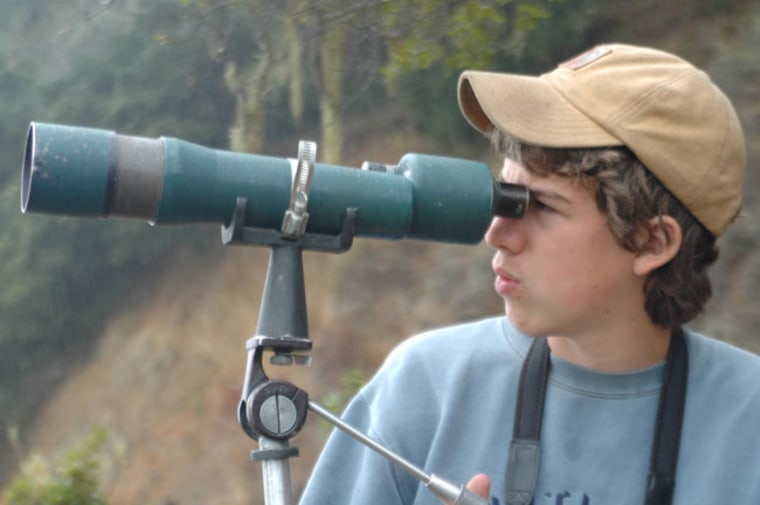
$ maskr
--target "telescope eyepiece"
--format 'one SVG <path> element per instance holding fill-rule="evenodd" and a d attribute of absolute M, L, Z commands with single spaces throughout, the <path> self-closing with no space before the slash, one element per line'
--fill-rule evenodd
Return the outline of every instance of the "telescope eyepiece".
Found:
<path fill-rule="evenodd" d="M 507 218 L 522 218 L 528 208 L 530 199 L 530 192 L 527 186 L 498 181 L 495 186 L 494 210 L 493 208 L 494 215 Z"/>

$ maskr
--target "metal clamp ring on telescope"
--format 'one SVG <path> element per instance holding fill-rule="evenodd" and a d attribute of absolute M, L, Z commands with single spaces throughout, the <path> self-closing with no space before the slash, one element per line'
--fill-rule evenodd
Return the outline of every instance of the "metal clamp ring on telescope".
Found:
<path fill-rule="evenodd" d="M 308 220 L 309 215 L 307 211 L 309 193 L 311 186 L 316 159 L 317 146 L 315 142 L 299 140 L 298 157 L 295 173 L 292 181 L 290 201 L 289 207 L 284 216 L 281 231 L 284 236 L 292 238 L 298 238 L 304 234 Z"/>

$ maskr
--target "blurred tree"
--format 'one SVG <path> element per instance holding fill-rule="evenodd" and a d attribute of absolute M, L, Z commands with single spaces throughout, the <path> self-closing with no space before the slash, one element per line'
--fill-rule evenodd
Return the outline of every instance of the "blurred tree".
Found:
<path fill-rule="evenodd" d="M 0 122 L 0 213 L 3 223 L 0 238 L 0 398 L 0 429 L 23 424 L 74 361 L 86 355 L 98 330 L 123 300 L 123 294 L 137 269 L 158 261 L 176 247 L 206 240 L 200 230 L 177 227 L 156 232 L 143 223 L 84 221 L 39 215 L 22 216 L 19 210 L 19 178 L 26 128 L 30 120 L 94 126 L 147 136 L 170 135 L 217 147 L 224 146 L 233 108 L 222 79 L 222 67 L 205 57 L 206 39 L 174 12 L 175 2 L 124 2 L 118 10 L 109 3 L 81 0 L 52 7 L 47 1 L 31 0 L 24 2 L 4 2 L 3 24 L 13 31 L 13 42 L 0 49 L 7 57 L 0 60 L 0 100 L 5 106 Z M 172 44 L 160 36 L 169 25 L 177 36 Z M 68 49 L 61 52 L 52 48 L 57 45 Z M 0 34 L 0 40 L 8 40 L 8 34 Z M 0 453 L 5 453 L 1 436 Z"/>
<path fill-rule="evenodd" d="M 232 115 L 232 100 L 222 84 L 222 66 L 201 56 L 205 53 L 206 41 L 187 20 L 177 16 L 171 0 L 160 0 L 146 4 L 145 8 L 103 12 L 92 24 L 91 39 L 98 40 L 100 30 L 109 30 L 108 41 L 99 51 L 78 53 L 61 76 L 46 84 L 42 92 L 47 104 L 44 116 L 74 124 L 116 129 L 123 133 L 151 136 L 176 136 L 209 146 L 222 147 L 227 144 L 226 131 Z M 116 19 L 125 21 L 117 28 L 111 26 Z"/>
<path fill-rule="evenodd" d="M 180 0 L 180 14 L 202 29 L 206 36 L 207 52 L 209 59 L 223 67 L 224 82 L 229 93 L 234 99 L 234 120 L 229 128 L 229 147 L 234 150 L 248 152 L 262 152 L 267 113 L 267 101 L 274 88 L 285 85 L 292 66 L 288 60 L 286 49 L 293 39 L 287 35 L 292 31 L 292 23 L 286 23 L 288 2 L 271 2 L 263 0 Z M 293 110 L 295 114 L 300 114 L 297 104 Z"/>
<path fill-rule="evenodd" d="M 591 44 L 586 32 L 595 22 L 597 0 L 575 0 L 571 2 L 558 0 L 546 2 L 536 2 L 522 7 L 524 30 L 511 33 L 507 22 L 492 29 L 487 26 L 494 20 L 487 17 L 474 17 L 469 22 L 474 32 L 480 32 L 481 46 L 469 46 L 469 42 L 446 41 L 445 30 L 437 34 L 434 24 L 428 23 L 427 29 L 431 31 L 430 37 L 439 39 L 439 44 L 428 43 L 426 38 L 413 33 L 407 41 L 402 37 L 390 43 L 400 46 L 399 53 L 393 53 L 383 69 L 383 75 L 396 100 L 400 102 L 408 117 L 420 130 L 451 146 L 453 142 L 467 144 L 468 140 L 481 140 L 480 134 L 470 127 L 461 115 L 454 93 L 461 70 L 469 68 L 536 74 L 550 69 L 557 63 L 585 49 Z M 455 56 L 457 52 L 444 52 L 439 49 L 448 44 L 460 44 L 469 48 Z M 484 2 L 481 7 L 486 13 L 494 9 L 494 3 Z M 462 9 L 471 9 L 476 6 L 460 3 Z M 425 5 L 417 5 L 419 13 L 425 11 Z M 520 9 L 512 3 L 506 11 Z M 410 27 L 414 24 L 404 19 L 406 26 Z"/>
<path fill-rule="evenodd" d="M 383 3 L 381 21 L 389 49 L 389 58 L 382 71 L 389 85 L 394 86 L 402 75 L 411 71 L 428 68 L 440 62 L 447 68 L 485 68 L 493 66 L 494 62 L 506 56 L 519 56 L 524 49 L 526 37 L 541 21 L 550 17 L 549 1 L 529 0 L 474 0 L 417 2 L 413 0 L 394 0 Z"/>
<path fill-rule="evenodd" d="M 232 149 L 247 151 L 261 151 L 267 118 L 266 101 L 277 95 L 276 88 L 287 88 L 292 122 L 300 124 L 305 106 L 306 74 L 310 75 L 317 93 L 321 139 L 320 158 L 336 164 L 342 158 L 344 137 L 343 122 L 347 106 L 359 99 L 382 73 L 391 89 L 403 75 L 438 64 L 446 68 L 483 67 L 492 64 L 495 58 L 521 53 L 526 35 L 550 15 L 549 6 L 552 0 L 442 0 L 423 2 L 404 0 L 291 0 L 273 3 L 262 0 L 180 0 L 186 14 L 206 28 L 211 59 L 225 64 L 225 81 L 236 102 L 236 119 L 230 134 Z"/>

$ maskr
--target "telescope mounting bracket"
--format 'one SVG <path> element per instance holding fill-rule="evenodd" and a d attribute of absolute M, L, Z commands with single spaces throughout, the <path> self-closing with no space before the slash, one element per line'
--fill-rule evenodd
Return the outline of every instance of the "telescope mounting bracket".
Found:
<path fill-rule="evenodd" d="M 256 334 L 246 344 L 248 355 L 245 378 L 238 410 L 238 420 L 245 433 L 256 441 L 262 436 L 277 440 L 286 440 L 293 437 L 304 424 L 308 407 L 308 394 L 288 382 L 271 380 L 264 370 L 263 355 L 266 350 L 274 352 L 269 362 L 275 365 L 308 364 L 311 345 L 308 333 L 302 254 L 303 250 L 339 253 L 349 250 L 353 242 L 357 210 L 353 208 L 346 209 L 341 231 L 336 235 L 304 233 L 295 238 L 275 230 L 244 227 L 247 199 L 237 198 L 236 205 L 229 225 L 222 227 L 222 242 L 226 245 L 270 246 L 271 252 Z M 253 459 L 261 459 L 261 454 L 255 454 Z"/>
<path fill-rule="evenodd" d="M 247 202 L 246 198 L 238 197 L 230 222 L 221 228 L 222 244 L 227 245 L 245 245 L 279 247 L 296 247 L 303 250 L 338 253 L 345 252 L 351 248 L 355 234 L 355 225 L 359 209 L 353 208 L 347 208 L 338 234 L 334 235 L 311 233 L 305 233 L 295 238 L 287 236 L 278 231 L 266 228 L 247 227 L 244 225 Z"/>
<path fill-rule="evenodd" d="M 248 338 L 246 372 L 237 414 L 240 426 L 249 437 L 258 441 L 259 449 L 251 452 L 251 459 L 262 463 L 265 500 L 266 505 L 291 505 L 289 458 L 298 455 L 298 448 L 289 446 L 289 439 L 296 435 L 305 422 L 309 404 L 308 393 L 289 382 L 269 379 L 264 368 L 263 356 L 266 351 L 271 351 L 270 363 L 274 365 L 307 364 L 311 361 L 308 354 L 312 346 L 308 331 L 302 252 L 306 250 L 335 253 L 346 252 L 352 245 L 355 233 L 358 208 L 346 208 L 339 233 L 332 235 L 305 232 L 309 216 L 307 208 L 317 146 L 302 142 L 299 145 L 299 157 L 292 182 L 290 207 L 285 211 L 281 230 L 245 226 L 247 198 L 238 197 L 228 224 L 221 227 L 221 236 L 223 245 L 242 245 L 265 246 L 271 250 L 255 336 Z"/>

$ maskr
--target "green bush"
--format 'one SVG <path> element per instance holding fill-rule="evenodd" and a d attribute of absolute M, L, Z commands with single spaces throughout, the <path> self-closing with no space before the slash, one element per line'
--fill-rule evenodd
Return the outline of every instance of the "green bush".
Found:
<path fill-rule="evenodd" d="M 99 474 L 100 466 L 98 457 L 109 436 L 104 429 L 95 429 L 80 445 L 69 450 L 52 464 L 41 456 L 37 455 L 31 457 L 23 466 L 21 475 L 11 482 L 0 503 L 4 505 L 106 505 L 107 501 L 99 489 Z"/>

